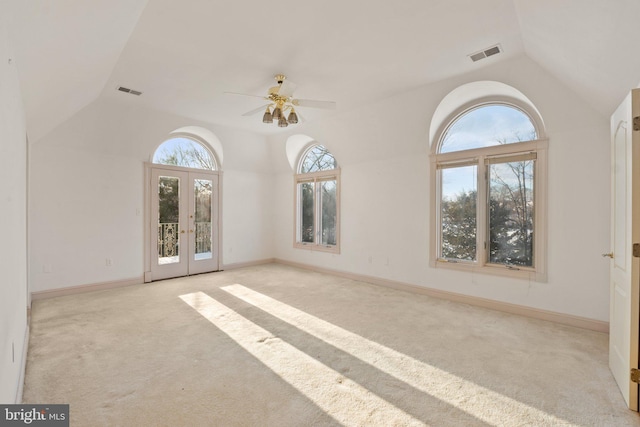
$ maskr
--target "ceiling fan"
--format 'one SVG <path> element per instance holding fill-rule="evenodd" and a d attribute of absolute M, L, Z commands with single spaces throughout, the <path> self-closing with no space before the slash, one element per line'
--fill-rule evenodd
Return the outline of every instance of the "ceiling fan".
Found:
<path fill-rule="evenodd" d="M 294 124 L 298 123 L 299 117 L 294 107 L 304 107 L 326 109 L 336 109 L 336 103 L 332 101 L 323 101 L 293 98 L 293 93 L 298 85 L 287 80 L 285 75 L 281 74 L 274 75 L 277 85 L 269 88 L 267 96 L 263 96 L 231 92 L 224 92 L 230 94 L 257 97 L 270 101 L 269 103 L 258 108 L 243 114 L 243 116 L 249 116 L 255 114 L 260 111 L 264 110 L 263 123 L 272 123 L 276 121 L 279 127 L 286 127 L 290 124 Z M 284 116 L 287 111 L 290 111 L 287 117 Z"/>

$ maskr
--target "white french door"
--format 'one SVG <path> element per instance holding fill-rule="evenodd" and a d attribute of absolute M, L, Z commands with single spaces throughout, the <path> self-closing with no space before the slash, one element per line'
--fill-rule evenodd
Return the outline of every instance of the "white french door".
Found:
<path fill-rule="evenodd" d="M 609 366 L 629 408 L 638 412 L 638 383 L 631 381 L 631 371 L 638 368 L 640 308 L 640 260 L 634 250 L 634 245 L 640 243 L 640 131 L 635 128 L 640 127 L 640 123 L 634 124 L 634 118 L 640 116 L 640 88 L 631 92 L 611 117 L 612 170 L 611 235 L 612 252 L 604 255 L 611 258 L 610 265 L 610 321 Z"/>
<path fill-rule="evenodd" d="M 150 187 L 149 254 L 150 277 L 146 277 L 146 281 L 165 279 L 219 270 L 219 177 L 217 173 L 208 171 L 155 166 L 150 168 Z"/>

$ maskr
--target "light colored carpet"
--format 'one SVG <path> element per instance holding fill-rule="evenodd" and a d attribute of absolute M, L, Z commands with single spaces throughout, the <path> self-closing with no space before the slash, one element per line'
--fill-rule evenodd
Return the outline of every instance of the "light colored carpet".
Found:
<path fill-rule="evenodd" d="M 25 403 L 70 403 L 71 426 L 330 426 L 337 425 L 380 426 L 426 425 L 441 426 L 541 426 L 545 425 L 616 426 L 640 425 L 639 414 L 628 411 L 607 367 L 608 335 L 460 304 L 275 264 L 272 264 L 38 301 L 33 306 L 24 398 Z"/>

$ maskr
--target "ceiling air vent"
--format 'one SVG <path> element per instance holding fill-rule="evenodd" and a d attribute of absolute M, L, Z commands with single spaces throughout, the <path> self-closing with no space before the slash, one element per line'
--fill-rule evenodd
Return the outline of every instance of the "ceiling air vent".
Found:
<path fill-rule="evenodd" d="M 502 52 L 500 45 L 499 44 L 485 49 L 481 51 L 468 55 L 471 59 L 474 63 L 475 62 L 488 57 L 495 55 Z"/>
<path fill-rule="evenodd" d="M 139 96 L 143 93 L 142 92 L 131 89 L 124 87 L 121 86 L 117 88 L 117 90 L 134 95 Z"/>

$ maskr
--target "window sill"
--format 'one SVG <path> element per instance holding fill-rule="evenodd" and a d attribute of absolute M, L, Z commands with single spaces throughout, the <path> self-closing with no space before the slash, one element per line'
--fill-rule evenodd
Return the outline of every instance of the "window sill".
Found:
<path fill-rule="evenodd" d="M 294 248 L 307 250 L 312 251 L 326 252 L 328 253 L 339 254 L 340 252 L 339 246 L 335 245 L 321 245 L 311 244 L 295 243 Z"/>
<path fill-rule="evenodd" d="M 436 268 L 441 268 L 460 271 L 466 271 L 472 273 L 476 273 L 514 278 L 545 283 L 547 282 L 547 278 L 546 273 L 538 271 L 532 268 L 522 267 L 515 267 L 511 268 L 504 265 L 489 264 L 481 265 L 473 262 L 463 261 L 458 262 L 452 261 L 448 261 L 444 259 L 431 260 L 431 267 Z"/>

